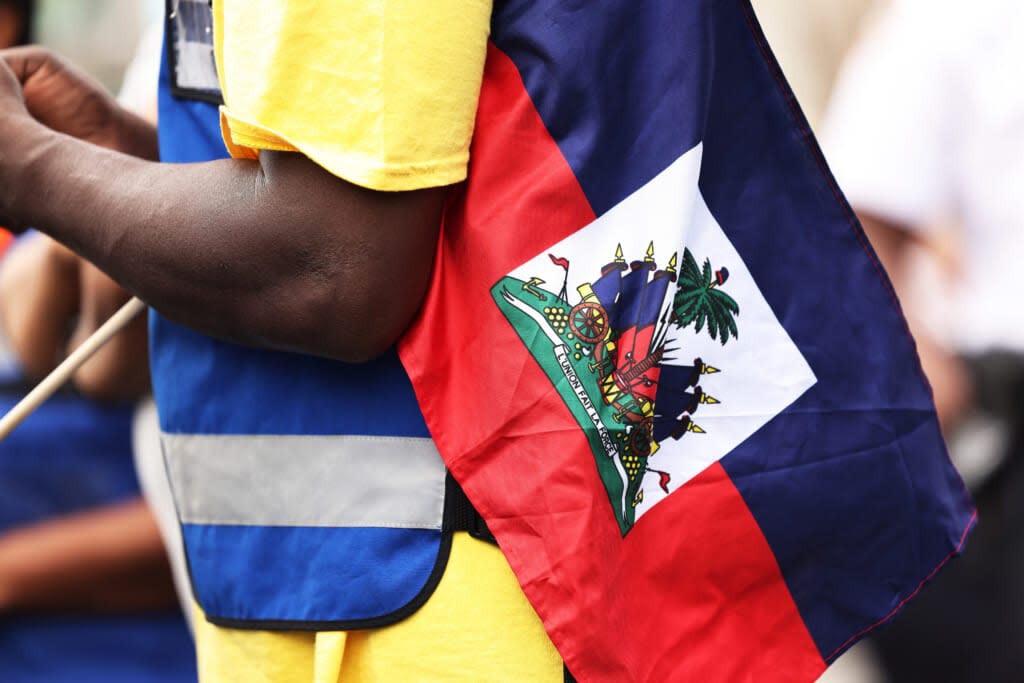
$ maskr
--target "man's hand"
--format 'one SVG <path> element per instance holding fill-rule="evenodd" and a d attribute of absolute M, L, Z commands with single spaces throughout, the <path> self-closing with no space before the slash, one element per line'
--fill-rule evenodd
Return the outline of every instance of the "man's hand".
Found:
<path fill-rule="evenodd" d="M 21 199 L 13 194 L 17 179 L 10 175 L 30 163 L 25 158 L 43 151 L 34 147 L 31 141 L 38 130 L 48 128 L 94 144 L 148 160 L 156 160 L 158 155 L 156 132 L 152 125 L 118 105 L 115 99 L 98 83 L 44 48 L 30 46 L 0 50 L 0 225 L 18 233 L 26 227 L 14 207 Z"/>
<path fill-rule="evenodd" d="M 52 129 L 94 144 L 149 159 L 156 159 L 156 141 L 154 128 L 138 117 L 123 109 L 102 85 L 45 48 L 33 46 L 0 50 L 0 60 L 8 66 L 9 72 L 0 77 L 4 81 L 0 89 L 0 111 L 21 100 L 21 105 L 38 121 Z M 12 93 L 11 75 L 20 92 Z"/>

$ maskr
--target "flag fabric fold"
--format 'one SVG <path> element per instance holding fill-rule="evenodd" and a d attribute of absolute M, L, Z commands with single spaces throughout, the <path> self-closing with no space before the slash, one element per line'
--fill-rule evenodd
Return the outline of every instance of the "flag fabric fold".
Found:
<path fill-rule="evenodd" d="M 812 680 L 851 643 L 893 615 L 962 545 L 974 518 L 971 504 L 945 453 L 928 390 L 892 289 L 827 168 L 744 0 L 657 3 L 497 0 L 468 178 L 446 213 L 432 285 L 421 315 L 398 349 L 442 457 L 490 527 L 570 670 L 581 681 Z"/>

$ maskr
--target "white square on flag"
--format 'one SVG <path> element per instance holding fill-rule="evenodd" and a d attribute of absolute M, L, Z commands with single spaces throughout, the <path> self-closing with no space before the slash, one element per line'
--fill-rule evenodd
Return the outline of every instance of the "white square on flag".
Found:
<path fill-rule="evenodd" d="M 627 518 L 624 531 L 665 497 L 724 456 L 790 405 L 816 382 L 814 374 L 765 299 L 743 261 L 707 207 L 698 186 L 703 146 L 698 145 L 604 215 L 509 273 L 506 302 L 530 315 L 519 315 L 520 325 L 538 325 L 556 349 L 547 367 L 553 382 L 584 428 L 608 448 L 594 457 L 619 458 L 616 470 L 630 492 L 608 493 Z M 682 328 L 670 322 L 677 287 L 683 283 L 684 249 L 689 251 L 702 274 L 712 274 L 712 288 L 726 293 L 739 308 L 733 317 L 738 335 L 719 329 L 714 339 L 706 319 L 698 332 L 696 321 Z M 627 308 L 636 297 L 645 298 L 643 306 L 658 306 L 657 322 L 649 330 L 650 339 L 630 337 L 633 347 L 609 349 L 629 321 L 605 333 L 605 341 L 580 342 L 614 326 L 615 309 Z M 670 403 L 659 394 L 658 375 L 637 366 L 660 345 L 664 347 L 664 358 L 650 358 L 648 365 L 669 366 L 693 366 L 697 358 L 707 367 L 694 384 Z M 649 457 L 630 460 L 630 433 L 638 443 L 645 398 L 649 399 L 648 416 L 663 426 L 677 424 L 683 433 L 653 441 Z M 604 285 L 622 287 L 612 300 L 607 294 L 601 308 L 581 309 L 584 299 L 581 284 L 599 289 L 603 271 L 614 271 Z M 649 285 L 658 273 L 681 278 L 659 293 L 648 287 L 627 291 L 626 276 L 639 267 Z M 690 400 L 694 410 L 677 413 L 659 412 L 659 405 L 675 405 L 681 397 Z M 632 413 L 621 405 L 633 391 Z M 587 316 L 597 321 L 586 333 Z M 602 371 L 598 362 L 601 352 L 607 360 Z"/>

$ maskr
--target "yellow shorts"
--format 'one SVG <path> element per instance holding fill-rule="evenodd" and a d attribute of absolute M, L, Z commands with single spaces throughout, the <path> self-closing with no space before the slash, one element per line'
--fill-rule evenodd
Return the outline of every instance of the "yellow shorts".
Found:
<path fill-rule="evenodd" d="M 200 682 L 238 681 L 248 683 L 337 683 L 501 682 L 562 683 L 563 663 L 521 590 L 503 555 L 496 547 L 461 532 L 454 535 L 449 564 L 433 596 L 413 616 L 391 626 L 371 630 L 339 632 L 273 632 L 230 629 L 209 625 L 197 608 L 196 639 Z"/>

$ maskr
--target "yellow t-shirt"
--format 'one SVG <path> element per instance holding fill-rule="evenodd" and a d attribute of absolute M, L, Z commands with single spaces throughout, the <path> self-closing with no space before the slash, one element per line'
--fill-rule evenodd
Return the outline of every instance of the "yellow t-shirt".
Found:
<path fill-rule="evenodd" d="M 327 2 L 268 0 L 219 0 L 214 3 L 215 52 L 224 99 L 222 122 L 228 147 L 234 156 L 253 157 L 257 149 L 299 151 L 342 179 L 371 189 L 393 191 L 448 185 L 465 179 L 489 30 L 491 0 L 331 0 Z"/>
<path fill-rule="evenodd" d="M 276 0 L 215 0 L 214 5 L 215 49 L 225 104 L 221 111 L 225 140 L 233 156 L 253 159 L 260 150 L 299 151 L 340 178 L 375 190 L 396 191 L 448 185 L 465 179 L 488 34 L 491 0 L 331 0 L 325 3 Z M 562 682 L 562 662 L 498 548 L 459 532 L 454 537 L 448 566 L 433 596 L 413 616 L 386 628 L 346 632 L 272 632 L 221 628 L 208 623 L 197 609 L 195 633 L 201 682 L 238 681 L 249 683 L 362 683 L 478 681 Z"/>

